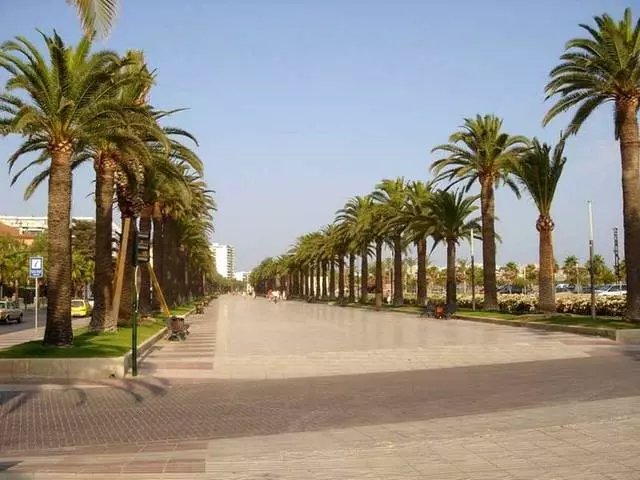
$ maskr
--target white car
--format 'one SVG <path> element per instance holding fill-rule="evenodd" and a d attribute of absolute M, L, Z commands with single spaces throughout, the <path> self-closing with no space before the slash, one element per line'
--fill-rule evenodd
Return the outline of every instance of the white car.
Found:
<path fill-rule="evenodd" d="M 2 300 L 0 303 L 0 323 L 9 323 L 10 321 L 14 321 L 17 323 L 21 323 L 23 319 L 23 312 L 15 302 L 7 300 Z"/>
<path fill-rule="evenodd" d="M 626 290 L 626 284 L 613 284 L 609 285 L 603 289 L 595 292 L 599 296 L 617 296 L 626 295 L 627 291 Z"/>

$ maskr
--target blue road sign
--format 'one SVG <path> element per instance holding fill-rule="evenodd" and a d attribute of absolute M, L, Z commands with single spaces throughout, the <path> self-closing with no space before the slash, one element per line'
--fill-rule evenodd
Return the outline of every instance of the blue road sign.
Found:
<path fill-rule="evenodd" d="M 42 278 L 44 273 L 44 264 L 43 257 L 39 256 L 34 257 L 29 257 L 29 278 Z"/>

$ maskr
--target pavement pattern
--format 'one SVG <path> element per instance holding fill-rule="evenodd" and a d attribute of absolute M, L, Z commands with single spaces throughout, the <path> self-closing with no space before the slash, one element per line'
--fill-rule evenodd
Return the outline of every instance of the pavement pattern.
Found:
<path fill-rule="evenodd" d="M 190 317 L 192 333 L 185 342 L 160 342 L 143 361 L 138 379 L 65 385 L 0 385 L 0 478 L 183 479 L 470 479 L 639 480 L 640 460 L 636 447 L 640 438 L 640 349 L 602 339 L 472 322 L 423 319 L 414 316 L 291 302 L 271 304 L 264 300 L 227 296 L 213 302 L 205 315 Z"/>

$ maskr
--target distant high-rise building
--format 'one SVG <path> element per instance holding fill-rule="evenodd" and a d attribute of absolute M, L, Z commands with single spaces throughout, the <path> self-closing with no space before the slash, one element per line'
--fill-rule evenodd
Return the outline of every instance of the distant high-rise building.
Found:
<path fill-rule="evenodd" d="M 238 281 L 246 282 L 248 280 L 248 276 L 250 272 L 244 271 L 240 271 L 242 272 L 235 272 L 234 275 L 234 279 Z"/>
<path fill-rule="evenodd" d="M 210 248 L 214 255 L 216 267 L 216 269 L 221 276 L 229 279 L 233 278 L 235 267 L 235 254 L 233 246 L 223 244 L 213 243 Z"/>

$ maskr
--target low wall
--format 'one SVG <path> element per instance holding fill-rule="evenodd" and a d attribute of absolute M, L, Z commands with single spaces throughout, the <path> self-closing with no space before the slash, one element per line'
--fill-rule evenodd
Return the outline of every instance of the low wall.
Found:
<path fill-rule="evenodd" d="M 15 380 L 29 378 L 83 379 L 102 380 L 112 378 L 124 378 L 132 366 L 131 351 L 125 355 L 117 357 L 83 358 L 30 358 L 0 359 L 0 379 L 8 379 Z M 167 328 L 165 327 L 157 333 L 138 346 L 138 360 L 142 357 L 152 346 L 166 334 Z"/>

